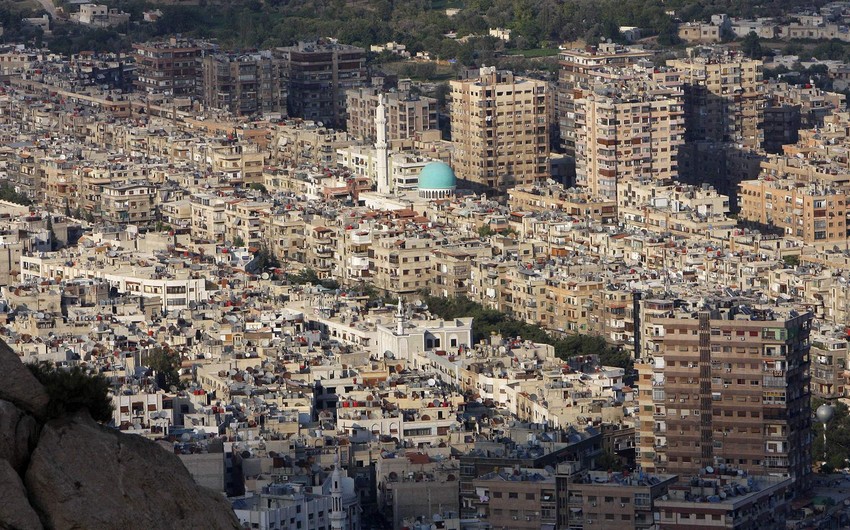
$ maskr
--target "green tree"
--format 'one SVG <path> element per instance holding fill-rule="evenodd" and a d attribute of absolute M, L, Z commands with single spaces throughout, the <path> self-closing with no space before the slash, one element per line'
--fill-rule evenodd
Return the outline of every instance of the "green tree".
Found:
<path fill-rule="evenodd" d="M 799 264 L 799 256 L 797 255 L 787 255 L 782 258 L 785 264 L 790 267 L 797 267 Z"/>
<path fill-rule="evenodd" d="M 755 32 L 750 32 L 741 40 L 741 51 L 746 56 L 753 59 L 761 59 L 764 53 L 759 37 Z"/>
<path fill-rule="evenodd" d="M 834 408 L 835 412 L 833 419 L 826 427 L 826 465 L 833 469 L 841 469 L 848 466 L 848 457 L 850 457 L 850 412 L 844 403 L 837 401 L 830 403 Z M 823 435 L 824 429 L 823 424 L 814 419 L 812 423 L 812 462 L 824 462 L 824 454 Z M 811 398 L 811 405 L 812 412 L 816 411 L 819 406 L 826 402 L 819 398 Z"/>
<path fill-rule="evenodd" d="M 563 338 L 556 338 L 539 326 L 518 320 L 502 312 L 485 308 L 480 304 L 464 297 L 446 298 L 425 295 L 424 300 L 431 312 L 444 319 L 450 319 L 462 317 L 473 317 L 473 341 L 477 343 L 488 338 L 495 332 L 505 337 L 517 337 L 553 346 L 557 357 L 567 359 L 580 355 L 598 355 L 600 362 L 604 365 L 624 368 L 628 372 L 633 371 L 633 362 L 628 352 L 609 346 L 601 336 L 579 334 L 569 335 Z"/>
<path fill-rule="evenodd" d="M 45 388 L 49 397 L 46 415 L 48 419 L 59 418 L 83 410 L 87 410 L 93 419 L 103 424 L 112 421 L 113 406 L 108 394 L 110 385 L 106 378 L 100 374 L 91 374 L 78 365 L 69 369 L 58 368 L 50 362 L 30 363 L 27 366 L 36 378 Z"/>
<path fill-rule="evenodd" d="M 181 361 L 179 354 L 163 347 L 154 347 L 143 360 L 143 364 L 153 371 L 156 382 L 158 387 L 164 390 L 168 390 L 173 387 L 182 387 L 179 372 Z"/>

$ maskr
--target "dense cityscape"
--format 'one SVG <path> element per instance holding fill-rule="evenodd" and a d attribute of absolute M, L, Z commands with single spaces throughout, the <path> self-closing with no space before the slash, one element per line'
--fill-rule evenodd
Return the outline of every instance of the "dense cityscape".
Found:
<path fill-rule="evenodd" d="M 0 5 L 0 495 L 0 529 L 211 528 L 338 530 L 838 529 L 850 527 L 850 211 L 850 2 L 742 2 L 738 5 L 638 2 L 439 2 L 318 2 L 313 16 L 302 3 L 88 2 L 41 0 Z"/>

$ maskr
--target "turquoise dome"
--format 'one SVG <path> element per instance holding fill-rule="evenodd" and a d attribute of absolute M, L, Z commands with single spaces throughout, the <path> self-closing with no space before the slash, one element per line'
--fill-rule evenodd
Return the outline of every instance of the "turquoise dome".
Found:
<path fill-rule="evenodd" d="M 418 189 L 423 190 L 433 190 L 454 189 L 456 186 L 456 177 L 454 172 L 448 164 L 438 161 L 434 161 L 425 165 L 420 172 L 418 182 Z"/>

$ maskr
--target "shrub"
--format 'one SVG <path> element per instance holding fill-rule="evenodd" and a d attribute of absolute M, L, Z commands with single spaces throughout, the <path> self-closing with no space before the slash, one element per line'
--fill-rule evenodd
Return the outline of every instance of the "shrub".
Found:
<path fill-rule="evenodd" d="M 59 418 L 86 409 L 95 421 L 106 423 L 112 421 L 113 405 L 108 394 L 109 383 L 105 377 L 99 374 L 90 374 L 81 367 L 77 366 L 70 369 L 59 368 L 48 362 L 27 364 L 29 369 L 46 389 L 50 399 L 47 408 L 47 419 Z"/>

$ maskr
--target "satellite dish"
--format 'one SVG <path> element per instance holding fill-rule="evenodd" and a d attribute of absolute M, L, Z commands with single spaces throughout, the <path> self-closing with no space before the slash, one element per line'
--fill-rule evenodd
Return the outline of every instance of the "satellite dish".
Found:
<path fill-rule="evenodd" d="M 261 279 L 266 280 L 267 280 L 271 277 L 270 276 L 267 272 L 265 272 L 261 274 Z"/>
<path fill-rule="evenodd" d="M 430 378 L 427 382 L 428 386 L 433 387 L 436 385 L 436 381 L 434 378 Z"/>
<path fill-rule="evenodd" d="M 182 442 L 189 442 L 191 439 L 191 435 L 188 433 L 183 433 L 180 438 Z"/>
<path fill-rule="evenodd" d="M 707 474 L 713 474 L 714 472 L 714 468 L 711 466 L 706 466 L 706 468 L 705 469 Z"/>

